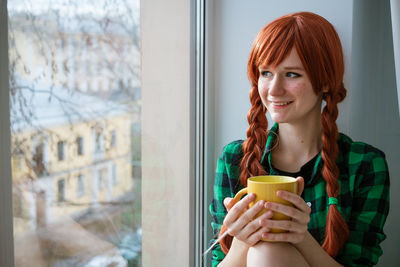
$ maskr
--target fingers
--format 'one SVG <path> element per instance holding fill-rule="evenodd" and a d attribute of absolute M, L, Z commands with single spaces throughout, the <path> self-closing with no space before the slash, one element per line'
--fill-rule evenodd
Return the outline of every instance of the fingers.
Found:
<path fill-rule="evenodd" d="M 298 191 L 297 193 L 300 197 L 304 189 L 304 178 L 300 176 L 296 178 L 296 180 L 298 184 Z"/>
<path fill-rule="evenodd" d="M 233 198 L 228 197 L 224 199 L 223 203 L 226 209 L 229 211 L 231 208 L 231 207 L 236 203 L 232 202 Z"/>
<path fill-rule="evenodd" d="M 247 244 L 251 246 L 255 245 L 256 243 L 260 241 L 263 235 L 264 234 L 269 232 L 270 230 L 270 228 L 263 226 L 264 227 L 259 227 L 257 231 L 254 232 L 247 237 Z"/>
<path fill-rule="evenodd" d="M 309 214 L 311 213 L 311 209 L 306 203 L 303 198 L 302 199 L 299 195 L 286 191 L 278 191 L 277 194 L 277 196 L 292 203 L 295 207 L 305 213 Z"/>
<path fill-rule="evenodd" d="M 265 201 L 261 200 L 256 203 L 249 209 L 249 204 L 255 199 L 255 195 L 250 194 L 235 204 L 229 211 L 225 218 L 223 223 L 227 229 L 229 234 L 251 246 L 258 242 L 261 238 L 262 233 L 270 231 L 268 227 L 264 227 L 260 224 L 260 220 L 265 219 L 270 219 L 273 215 L 273 211 L 268 211 L 259 216 L 256 220 L 255 218 L 260 212 L 264 210 Z M 232 205 L 232 199 L 227 197 L 224 201 L 224 205 L 228 206 Z"/>
<path fill-rule="evenodd" d="M 231 227 L 233 231 L 236 229 L 238 230 L 243 229 L 246 225 L 251 223 L 251 222 L 259 212 L 261 212 L 264 208 L 265 201 L 261 200 L 260 200 L 251 208 L 246 211 L 235 221 Z M 252 232 L 256 231 L 259 226 L 258 222 L 257 221 L 254 225 L 258 226 L 256 227 L 252 227 Z"/>
<path fill-rule="evenodd" d="M 255 200 L 255 194 L 251 193 L 236 203 L 235 204 L 232 198 L 225 198 L 224 200 L 224 204 L 228 211 L 229 211 L 225 219 L 229 222 L 235 221 L 248 207 L 251 202 Z M 225 220 L 224 223 L 225 225 Z"/>
<path fill-rule="evenodd" d="M 282 204 L 270 202 L 267 202 L 264 207 L 273 211 L 281 213 L 289 217 L 298 222 L 305 224 L 306 224 L 310 221 L 309 213 L 300 210 L 293 207 Z"/>
<path fill-rule="evenodd" d="M 284 230 L 288 231 L 292 233 L 299 233 L 299 234 L 303 233 L 307 231 L 307 225 L 302 223 L 297 222 L 292 220 L 270 220 L 266 219 L 261 222 L 262 226 L 270 229 L 272 228 Z"/>
<path fill-rule="evenodd" d="M 232 229 L 228 229 L 233 232 L 233 236 L 251 246 L 257 243 L 261 238 L 263 233 L 269 232 L 270 228 L 265 226 L 261 226 L 261 221 L 270 219 L 273 215 L 273 212 L 269 211 L 267 211 L 267 212 L 261 215 L 260 217 L 249 222 L 245 225 L 239 230 L 235 227 L 239 227 L 239 225 L 235 225 Z"/>

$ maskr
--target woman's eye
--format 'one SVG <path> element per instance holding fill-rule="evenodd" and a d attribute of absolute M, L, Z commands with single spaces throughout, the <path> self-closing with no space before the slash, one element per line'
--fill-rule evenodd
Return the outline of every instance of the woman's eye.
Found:
<path fill-rule="evenodd" d="M 300 77 L 300 75 L 296 73 L 292 72 L 288 72 L 286 75 L 287 77 L 292 78 Z"/>
<path fill-rule="evenodd" d="M 272 73 L 268 71 L 261 71 L 261 75 L 264 77 L 271 77 L 272 75 Z"/>

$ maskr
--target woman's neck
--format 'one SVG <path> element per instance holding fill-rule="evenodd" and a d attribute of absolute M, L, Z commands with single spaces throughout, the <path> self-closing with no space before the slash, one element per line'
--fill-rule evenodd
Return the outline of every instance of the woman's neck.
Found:
<path fill-rule="evenodd" d="M 320 121 L 319 122 L 295 124 L 283 123 L 279 124 L 279 143 L 272 153 L 272 161 L 274 166 L 282 170 L 294 172 L 299 170 L 302 166 L 317 154 L 318 154 L 322 147 L 322 139 L 321 141 L 322 127 Z"/>

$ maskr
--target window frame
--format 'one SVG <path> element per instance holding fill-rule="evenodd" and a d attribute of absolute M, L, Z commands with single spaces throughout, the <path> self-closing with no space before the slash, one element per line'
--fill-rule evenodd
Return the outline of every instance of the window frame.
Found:
<path fill-rule="evenodd" d="M 204 136 L 204 101 L 204 85 L 203 76 L 197 73 L 204 67 L 204 56 L 199 49 L 204 49 L 204 43 L 200 37 L 203 33 L 199 30 L 200 22 L 204 15 L 205 0 L 174 0 L 166 2 L 154 0 L 141 1 L 142 57 L 142 168 L 142 209 L 147 211 L 142 214 L 143 229 L 142 254 L 143 266 L 156 266 L 168 264 L 176 266 L 202 266 L 203 228 L 203 198 L 204 166 L 203 162 Z M 164 191 L 162 209 L 155 205 L 148 205 L 157 190 Z M 167 213 L 174 214 L 180 218 L 174 224 L 166 223 L 162 216 Z M 171 125 L 177 126 L 177 132 L 160 130 Z M 151 153 L 157 153 L 158 165 L 154 166 L 154 159 L 150 161 Z M 161 218 L 160 222 L 149 223 L 150 218 Z M 160 24 L 154 23 L 154 16 L 164 23 Z M 157 175 L 162 179 L 150 179 Z M 158 183 L 168 188 L 159 188 Z M 175 140 L 171 143 L 172 132 Z M 162 38 L 163 46 L 158 45 Z M 151 145 L 157 152 L 150 150 Z M 149 116 L 149 112 L 154 112 L 153 116 Z M 170 232 L 165 232 L 166 227 Z"/>
<path fill-rule="evenodd" d="M 186 110 L 181 114 L 188 112 L 189 124 L 184 125 L 188 146 L 184 148 L 189 155 L 189 166 L 185 166 L 188 177 L 188 193 L 181 197 L 182 203 L 188 203 L 189 209 L 184 211 L 185 216 L 183 223 L 187 230 L 183 235 L 179 235 L 175 241 L 183 242 L 182 247 L 186 247 L 184 252 L 173 249 L 173 255 L 159 255 L 160 260 L 172 258 L 182 259 L 181 266 L 201 266 L 203 245 L 202 237 L 203 219 L 203 188 L 204 164 L 203 160 L 204 142 L 204 74 L 198 74 L 204 67 L 204 23 L 204 12 L 205 0 L 175 0 L 162 3 L 156 0 L 147 0 L 140 3 L 141 23 L 143 23 L 143 16 L 153 17 L 154 11 L 150 6 L 163 10 L 158 14 L 162 14 L 161 21 L 168 22 L 172 21 L 179 26 L 176 30 L 185 43 L 185 53 L 179 50 L 174 41 L 173 53 L 188 63 L 189 68 L 183 71 L 178 64 L 174 72 L 184 75 L 184 80 L 189 82 L 189 100 L 189 104 L 184 106 Z M 14 266 L 14 247 L 9 244 L 14 244 L 13 231 L 12 198 L 11 165 L 11 158 L 10 143 L 11 139 L 10 128 L 8 68 L 8 55 L 7 0 L 0 1 L 1 8 L 0 19 L 0 47 L 0 60 L 4 63 L 0 65 L 0 123 L 1 127 L 0 136 L 0 147 L 2 152 L 0 156 L 0 164 L 2 175 L 0 179 L 0 210 L 2 214 L 0 218 L 0 231 L 1 235 L 0 242 L 0 266 Z M 151 28 L 161 27 L 153 23 L 142 25 L 142 30 L 147 34 L 152 35 L 150 39 L 159 37 L 153 34 Z M 143 263 L 145 264 L 146 257 L 153 255 L 150 251 L 143 250 Z M 187 85 L 178 89 L 184 92 L 188 90 Z M 142 63 L 148 61 L 142 54 Z M 145 228 L 142 235 L 146 238 Z M 172 11 L 176 16 L 169 16 Z M 166 49 L 164 44 L 160 49 Z M 148 86 L 144 83 L 142 88 Z M 165 61 L 159 58 L 159 62 Z"/>
<path fill-rule="evenodd" d="M 12 182 L 10 178 L 11 176 L 11 144 L 9 98 L 8 63 L 9 65 L 8 54 L 8 33 L 7 0 L 1 0 L 0 5 L 0 59 L 2 63 L 0 67 L 0 148 L 2 152 L 0 155 L 0 168 L 1 172 L 0 185 L 0 212 L 3 214 L 0 217 L 0 266 L 14 266 L 14 246 L 9 244 L 14 244 L 13 235 L 12 193 Z"/>

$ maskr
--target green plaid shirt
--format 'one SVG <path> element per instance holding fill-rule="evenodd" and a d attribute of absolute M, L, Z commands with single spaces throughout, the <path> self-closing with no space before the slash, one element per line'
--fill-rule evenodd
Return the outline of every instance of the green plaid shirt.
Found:
<path fill-rule="evenodd" d="M 371 266 L 376 264 L 382 253 L 380 243 L 387 237 L 383 232 L 383 228 L 389 209 L 389 175 L 384 153 L 370 145 L 360 142 L 354 142 L 347 136 L 341 133 L 338 138 L 339 154 L 336 162 L 340 170 L 339 182 L 340 190 L 337 207 L 348 224 L 350 231 L 350 237 L 342 252 L 335 258 L 338 262 L 346 266 Z M 227 197 L 233 197 L 242 187 L 239 181 L 240 171 L 240 162 L 243 155 L 242 146 L 243 141 L 234 141 L 226 146 L 218 160 L 217 164 L 214 188 L 214 197 L 210 205 L 210 211 L 213 218 L 212 227 L 216 238 L 219 232 L 227 212 L 223 204 L 223 199 Z M 326 183 L 322 176 L 321 170 L 323 165 L 323 161 L 319 153 L 310 177 L 305 177 L 305 187 L 302 197 L 306 202 L 310 202 L 312 208 L 308 230 L 317 241 L 323 244 L 328 206 L 328 196 L 326 192 Z M 270 150 L 274 143 L 276 135 L 270 132 L 278 133 L 278 124 L 274 124 L 269 133 L 265 150 L 261 160 L 262 164 L 269 174 L 281 174 L 271 165 L 271 155 Z M 225 256 L 218 243 L 213 250 L 212 265 L 216 266 Z"/>

